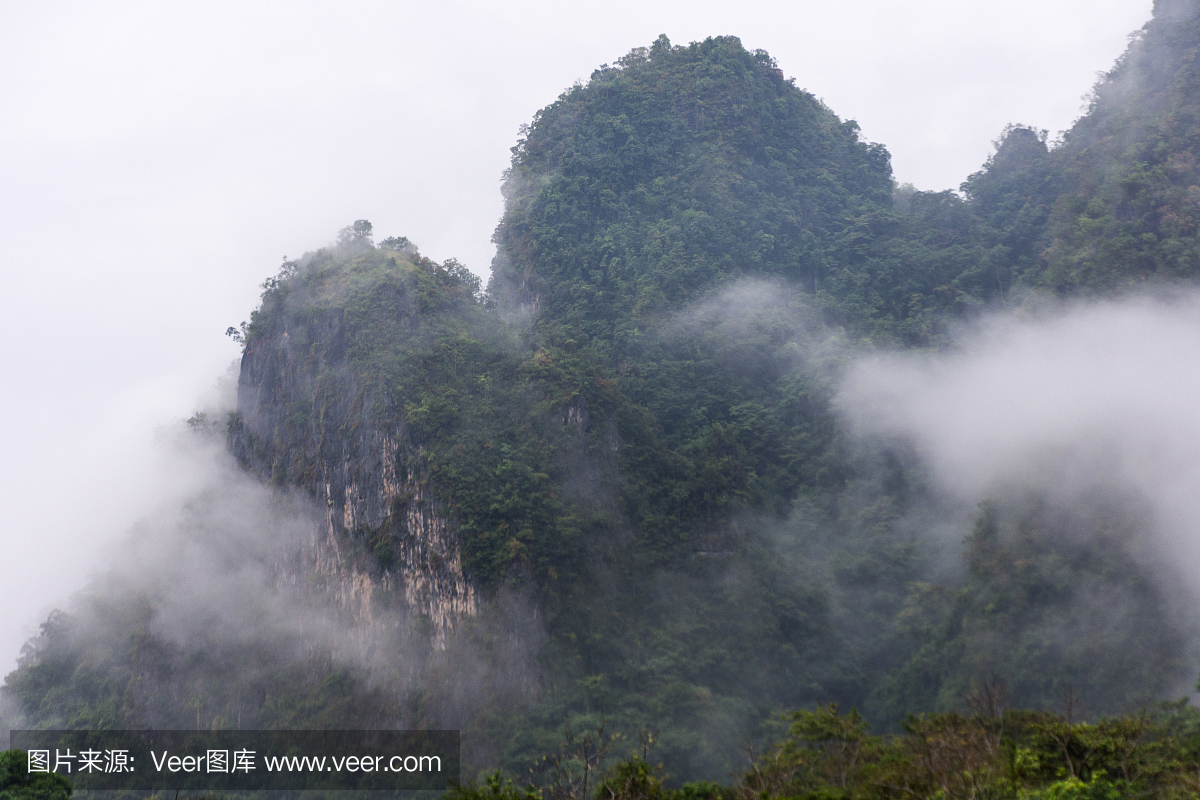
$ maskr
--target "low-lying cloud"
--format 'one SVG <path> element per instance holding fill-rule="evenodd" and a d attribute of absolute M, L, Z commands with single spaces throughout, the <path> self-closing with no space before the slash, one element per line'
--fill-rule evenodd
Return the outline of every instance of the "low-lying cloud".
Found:
<path fill-rule="evenodd" d="M 32 723 L 73 727 L 109 716 L 125 726 L 160 728 L 245 728 L 359 724 L 365 727 L 466 727 L 486 701 L 524 705 L 536 689 L 535 654 L 543 636 L 529 597 L 503 593 L 479 620 L 469 621 L 439 651 L 419 618 L 404 604 L 403 592 L 386 591 L 404 578 L 335 559 L 324 516 L 308 496 L 263 484 L 236 464 L 220 434 L 220 412 L 161 433 L 156 455 L 160 468 L 172 471 L 171 491 L 160 494 L 157 509 L 145 515 L 108 554 L 109 562 L 66 607 L 67 613 L 54 612 L 22 653 L 27 669 L 14 672 L 0 697 L 0 733 Z M 376 591 L 355 594 L 369 580 Z"/>
<path fill-rule="evenodd" d="M 857 434 L 904 440 L 914 446 L 928 466 L 937 488 L 971 505 L 991 496 L 1032 489 L 1069 504 L 1098 491 L 1129 493 L 1147 505 L 1156 553 L 1190 573 L 1192 588 L 1200 590 L 1200 571 L 1190 570 L 1200 556 L 1200 297 L 1193 293 L 1087 303 L 1022 315 L 993 316 L 959 337 L 955 350 L 937 354 L 877 354 L 857 361 L 846 371 L 838 399 L 839 407 Z"/>

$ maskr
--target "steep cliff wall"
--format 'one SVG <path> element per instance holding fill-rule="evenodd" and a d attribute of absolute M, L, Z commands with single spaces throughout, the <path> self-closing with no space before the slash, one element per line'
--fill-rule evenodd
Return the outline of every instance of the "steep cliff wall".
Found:
<path fill-rule="evenodd" d="M 476 613 L 476 590 L 462 568 L 457 525 L 450 510 L 435 498 L 421 449 L 405 424 L 402 405 L 384 383 L 370 378 L 354 363 L 355 348 L 362 347 L 342 308 L 313 292 L 289 292 L 271 313 L 260 314 L 248 337 L 240 371 L 237 414 L 230 431 L 229 447 L 242 464 L 274 485 L 299 488 L 313 498 L 324 511 L 324 520 L 301 560 L 308 579 L 348 611 L 353 622 L 371 622 L 373 608 L 385 595 L 392 602 L 400 597 L 410 612 L 428 619 L 435 646 L 444 647 L 446 638 L 462 618 Z M 412 320 L 401 314 L 393 324 L 412 327 Z"/>

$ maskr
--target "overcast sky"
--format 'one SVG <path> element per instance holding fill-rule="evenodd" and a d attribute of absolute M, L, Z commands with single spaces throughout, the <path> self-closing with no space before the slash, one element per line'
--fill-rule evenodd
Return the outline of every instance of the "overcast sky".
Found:
<path fill-rule="evenodd" d="M 151 453 L 155 428 L 187 415 L 239 351 L 221 332 L 249 316 L 263 280 L 282 259 L 321 246 L 355 218 L 371 219 L 379 236 L 406 235 L 437 261 L 455 256 L 486 277 L 493 250 L 489 238 L 501 211 L 499 181 L 520 125 L 575 81 L 665 32 L 677 45 L 712 35 L 733 35 L 774 55 L 783 71 L 891 151 L 896 179 L 926 189 L 955 188 L 988 157 L 993 139 L 1008 121 L 1061 131 L 1079 115 L 1084 95 L 1150 15 L 1151 0 L 974 0 L 727 2 L 336 2 L 73 3 L 0 1 L 0 267 L 5 380 L 0 417 L 0 675 L 9 670 L 22 642 L 53 605 L 62 605 L 105 560 L 104 546 L 170 492 L 173 477 Z"/>

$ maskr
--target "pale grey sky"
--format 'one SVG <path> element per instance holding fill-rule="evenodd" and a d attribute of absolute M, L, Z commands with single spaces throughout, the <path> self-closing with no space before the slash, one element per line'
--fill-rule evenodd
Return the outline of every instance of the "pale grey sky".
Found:
<path fill-rule="evenodd" d="M 725 34 L 772 53 L 785 73 L 891 151 L 896 178 L 924 189 L 954 188 L 981 165 L 1004 124 L 1018 121 L 1059 132 L 1081 113 L 1082 97 L 1150 15 L 1151 0 L 1010 0 L 1005 4 L 950 0 L 807 2 L 667 2 L 619 0 L 602 4 L 441 2 L 4 2 L 0 4 L 0 262 L 5 376 L 0 423 L 0 587 L 0 675 L 12 665 L 21 644 L 53 605 L 62 605 L 104 561 L 103 546 L 179 486 L 151 450 L 155 427 L 185 417 L 238 351 L 221 332 L 249 316 L 263 280 L 282 258 L 321 246 L 355 218 L 371 219 L 379 236 L 407 235 L 438 261 L 454 255 L 485 277 L 493 250 L 489 238 L 501 211 L 499 181 L 520 124 L 598 66 L 666 33 L 675 44 Z"/>

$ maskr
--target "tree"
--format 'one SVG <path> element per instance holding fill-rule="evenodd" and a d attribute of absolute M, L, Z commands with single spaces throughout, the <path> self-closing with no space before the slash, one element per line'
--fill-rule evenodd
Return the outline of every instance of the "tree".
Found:
<path fill-rule="evenodd" d="M 68 779 L 57 773 L 32 773 L 28 771 L 27 752 L 18 750 L 8 750 L 0 754 L 0 800 L 65 800 L 72 794 L 72 787 Z"/>
<path fill-rule="evenodd" d="M 352 225 L 342 229 L 339 233 L 337 242 L 339 246 L 364 245 L 373 247 L 372 236 L 373 224 L 363 218 L 355 221 Z"/>

